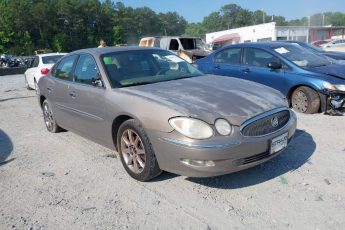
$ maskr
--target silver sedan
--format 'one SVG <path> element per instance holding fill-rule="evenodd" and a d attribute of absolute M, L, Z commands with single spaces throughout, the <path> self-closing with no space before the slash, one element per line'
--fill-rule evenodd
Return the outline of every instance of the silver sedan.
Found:
<path fill-rule="evenodd" d="M 63 130 L 69 130 L 117 151 L 126 170 L 133 178 L 142 181 L 147 181 L 159 175 L 163 170 L 192 177 L 207 177 L 225 174 L 245 169 L 262 163 L 276 156 L 284 150 L 295 133 L 296 125 L 296 115 L 289 109 L 285 97 L 277 91 L 266 86 L 240 79 L 203 74 L 193 66 L 168 51 L 150 48 L 128 47 L 108 47 L 110 48 L 80 50 L 68 54 L 55 65 L 47 76 L 41 78 L 38 84 L 39 103 L 42 108 L 47 129 L 54 133 Z"/>

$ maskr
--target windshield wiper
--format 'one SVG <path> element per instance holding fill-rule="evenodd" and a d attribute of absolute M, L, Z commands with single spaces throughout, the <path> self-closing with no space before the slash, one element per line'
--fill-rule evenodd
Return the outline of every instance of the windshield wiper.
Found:
<path fill-rule="evenodd" d="M 327 66 L 329 64 L 322 64 L 318 65 L 312 65 L 309 67 L 318 67 Z"/>
<path fill-rule="evenodd" d="M 154 83 L 156 82 L 137 82 L 135 83 L 134 83 L 126 85 L 122 85 L 122 87 L 129 87 L 133 86 L 144 85 Z"/>

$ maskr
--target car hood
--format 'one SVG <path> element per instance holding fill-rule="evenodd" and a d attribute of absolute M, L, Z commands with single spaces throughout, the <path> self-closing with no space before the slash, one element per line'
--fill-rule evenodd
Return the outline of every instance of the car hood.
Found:
<path fill-rule="evenodd" d="M 331 57 L 338 60 L 345 60 L 345 54 L 344 52 L 330 51 L 327 52 L 326 50 L 325 52 L 321 53 L 327 56 Z"/>
<path fill-rule="evenodd" d="M 186 116 L 201 119 L 212 125 L 217 118 L 226 118 L 234 125 L 240 125 L 248 119 L 261 113 L 280 107 L 286 107 L 287 105 L 284 100 L 284 96 L 279 92 L 263 85 L 248 81 L 235 78 L 211 75 L 205 75 L 203 76 L 183 79 L 138 86 L 123 88 L 120 90 L 134 95 L 145 98 L 160 104 L 163 104 L 176 111 L 178 115 Z"/>
<path fill-rule="evenodd" d="M 333 65 L 330 65 L 318 67 L 309 68 L 308 70 L 314 72 L 324 74 L 335 77 L 341 79 L 345 80 L 345 66 L 343 65 L 331 64 Z"/>

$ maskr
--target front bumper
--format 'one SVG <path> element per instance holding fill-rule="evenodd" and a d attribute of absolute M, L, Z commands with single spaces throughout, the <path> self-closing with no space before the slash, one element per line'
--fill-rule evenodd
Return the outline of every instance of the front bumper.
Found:
<path fill-rule="evenodd" d="M 148 135 L 150 139 L 157 158 L 159 166 L 163 170 L 181 175 L 193 177 L 208 177 L 227 174 L 233 172 L 238 171 L 255 166 L 269 160 L 278 155 L 281 151 L 270 155 L 269 151 L 271 140 L 287 132 L 289 142 L 295 133 L 297 122 L 296 115 L 291 111 L 291 117 L 288 123 L 281 129 L 273 133 L 264 136 L 256 137 L 244 137 L 236 126 L 232 135 L 227 137 L 221 136 L 216 136 L 210 139 L 204 140 L 194 140 L 184 137 L 176 131 L 169 133 L 147 130 Z M 182 163 L 182 159 L 188 159 L 200 161 L 210 161 L 214 162 L 214 166 L 201 166 L 189 165 Z"/>
<path fill-rule="evenodd" d="M 345 92 L 341 91 L 328 91 L 325 93 L 326 92 L 319 93 L 319 94 L 321 101 L 321 111 L 326 113 L 326 114 L 331 112 L 332 111 L 337 111 L 344 112 L 345 110 Z"/>

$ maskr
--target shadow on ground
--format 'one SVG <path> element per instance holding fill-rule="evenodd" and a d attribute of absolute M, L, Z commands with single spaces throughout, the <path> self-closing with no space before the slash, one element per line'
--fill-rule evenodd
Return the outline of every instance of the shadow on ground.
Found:
<path fill-rule="evenodd" d="M 0 166 L 4 165 L 14 160 L 14 158 L 7 160 L 8 156 L 12 153 L 13 147 L 12 141 L 11 140 L 8 136 L 4 131 L 0 129 Z"/>
<path fill-rule="evenodd" d="M 296 170 L 306 163 L 312 164 L 309 160 L 316 148 L 316 145 L 311 135 L 303 130 L 297 130 L 293 139 L 286 150 L 284 150 L 281 154 L 269 161 L 255 167 L 246 170 L 222 176 L 207 178 L 186 178 L 186 180 L 209 187 L 224 189 L 233 189 L 253 186 L 280 176 L 287 172 Z M 162 175 L 152 181 L 163 181 L 179 176 L 171 173 L 163 173 Z"/>
<path fill-rule="evenodd" d="M 37 97 L 35 96 L 22 96 L 20 97 L 14 97 L 2 99 L 0 99 L 0 102 L 3 102 L 11 100 L 23 99 L 28 98 Z"/>

